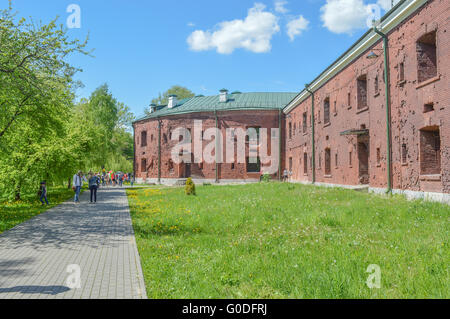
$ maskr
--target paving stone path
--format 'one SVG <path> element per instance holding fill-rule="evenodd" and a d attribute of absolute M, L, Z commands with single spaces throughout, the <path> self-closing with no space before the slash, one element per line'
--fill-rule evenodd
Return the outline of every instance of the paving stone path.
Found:
<path fill-rule="evenodd" d="M 125 190 L 117 188 L 105 188 L 98 191 L 98 203 L 94 205 L 89 204 L 89 191 L 81 195 L 81 204 L 76 205 L 70 200 L 0 235 L 0 299 L 16 298 L 95 299 L 123 298 L 127 299 L 146 298 L 143 276 L 130 216 L 128 203 Z M 80 270 L 81 288 L 71 289 L 71 282 L 76 282 L 76 268 L 68 269 L 69 265 L 78 265 Z"/>

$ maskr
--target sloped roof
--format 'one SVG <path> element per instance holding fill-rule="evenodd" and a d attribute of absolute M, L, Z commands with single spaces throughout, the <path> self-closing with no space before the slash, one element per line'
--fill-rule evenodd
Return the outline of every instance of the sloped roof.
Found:
<path fill-rule="evenodd" d="M 219 102 L 219 95 L 209 96 L 198 96 L 180 101 L 175 108 L 170 109 L 166 106 L 151 114 L 134 122 L 138 122 L 148 119 L 168 116 L 173 115 L 204 112 L 208 112 L 232 110 L 267 110 L 282 109 L 299 93 L 238 93 L 234 94 L 228 94 L 228 98 L 227 102 Z"/>

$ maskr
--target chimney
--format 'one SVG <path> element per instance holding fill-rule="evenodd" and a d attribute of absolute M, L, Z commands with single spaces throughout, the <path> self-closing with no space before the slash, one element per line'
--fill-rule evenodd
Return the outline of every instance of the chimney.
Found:
<path fill-rule="evenodd" d="M 157 105 L 152 103 L 151 105 L 150 103 L 150 109 L 151 113 L 157 112 L 156 111 L 157 109 Z"/>
<path fill-rule="evenodd" d="M 169 97 L 168 108 L 171 109 L 177 106 L 178 101 L 177 100 L 177 95 L 170 95 Z"/>
<path fill-rule="evenodd" d="M 222 103 L 226 103 L 228 100 L 228 91 L 227 89 L 224 89 L 220 90 L 219 102 L 220 101 Z"/>

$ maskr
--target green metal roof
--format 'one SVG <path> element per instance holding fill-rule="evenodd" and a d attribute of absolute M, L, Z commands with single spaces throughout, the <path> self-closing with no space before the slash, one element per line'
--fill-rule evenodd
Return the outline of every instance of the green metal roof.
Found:
<path fill-rule="evenodd" d="M 219 95 L 202 97 L 204 96 L 198 96 L 180 101 L 175 108 L 169 109 L 167 106 L 143 118 L 137 120 L 136 122 L 142 121 L 148 119 L 181 114 L 205 112 L 223 111 L 230 110 L 239 110 L 258 109 L 267 110 L 282 109 L 299 93 L 242 93 L 238 94 L 228 94 L 228 102 L 219 102 Z"/>

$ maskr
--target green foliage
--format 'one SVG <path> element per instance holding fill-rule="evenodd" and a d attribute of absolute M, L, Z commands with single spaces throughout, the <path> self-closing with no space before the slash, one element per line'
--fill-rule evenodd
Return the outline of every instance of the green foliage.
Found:
<path fill-rule="evenodd" d="M 265 172 L 262 176 L 261 181 L 264 182 L 270 182 L 272 178 L 270 174 L 266 173 Z"/>
<path fill-rule="evenodd" d="M 186 182 L 185 190 L 185 194 L 189 196 L 190 195 L 196 195 L 196 189 L 195 184 L 192 179 L 193 178 L 188 178 Z"/>
<path fill-rule="evenodd" d="M 17 21 L 11 8 L 0 11 L 0 179 L 0 196 L 18 200 L 28 193 L 36 194 L 36 187 L 42 179 L 50 184 L 68 182 L 76 171 L 93 169 L 98 171 L 103 166 L 126 171 L 132 171 L 133 140 L 130 125 L 134 117 L 127 106 L 117 101 L 109 91 L 106 84 L 95 90 L 89 98 L 74 104 L 75 90 L 79 85 L 73 78 L 78 69 L 70 65 L 66 60 L 72 54 L 90 54 L 85 51 L 86 43 L 75 40 L 70 40 L 66 30 L 56 26 L 55 20 L 46 25 L 36 24 L 23 18 Z"/>
<path fill-rule="evenodd" d="M 178 100 L 194 97 L 196 93 L 194 93 L 188 89 L 182 86 L 176 85 L 174 85 L 169 89 L 165 92 L 161 94 L 161 92 L 158 97 L 159 98 L 154 98 L 151 102 L 152 104 L 161 105 L 166 105 L 168 104 L 168 100 L 170 95 L 177 95 Z M 146 114 L 150 114 L 150 110 L 147 108 L 144 110 Z"/>
<path fill-rule="evenodd" d="M 446 299 L 450 297 L 448 284 L 449 226 L 450 209 L 447 205 L 419 201 L 411 202 L 399 196 L 387 197 L 341 189 L 333 189 L 293 184 L 291 191 L 286 183 L 262 183 L 249 185 L 197 187 L 198 198 L 187 197 L 181 188 L 128 190 L 131 213 L 149 298 L 219 298 L 288 298 L 302 299 L 327 298 L 433 298 Z M 365 272 L 370 264 L 380 265 L 382 273 L 382 289 L 369 289 L 366 284 L 369 274 Z"/>

